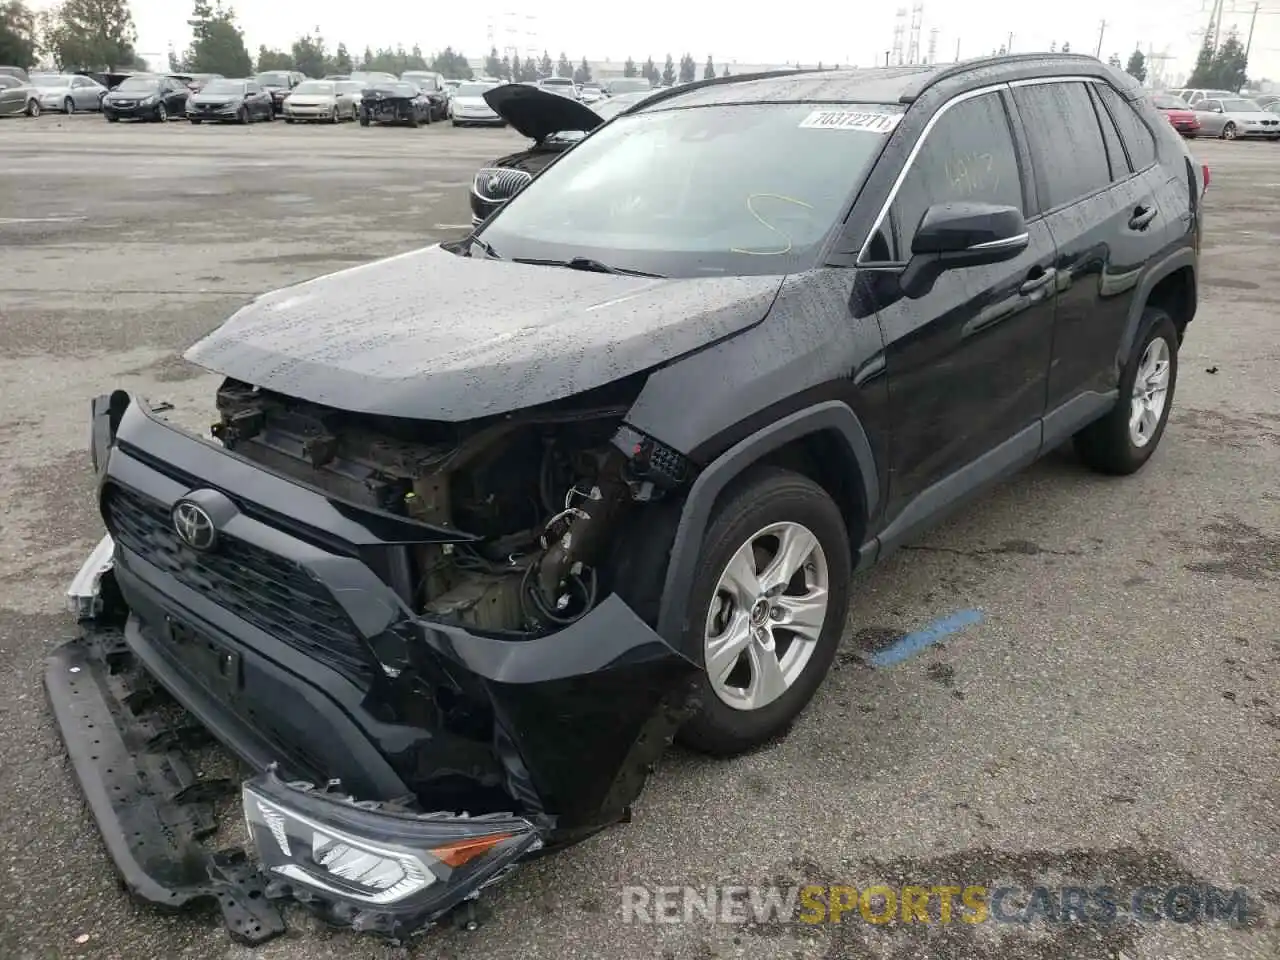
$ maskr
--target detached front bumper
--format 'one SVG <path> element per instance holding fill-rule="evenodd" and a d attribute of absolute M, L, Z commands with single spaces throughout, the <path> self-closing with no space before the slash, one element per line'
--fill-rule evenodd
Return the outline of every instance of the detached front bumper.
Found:
<path fill-rule="evenodd" d="M 694 667 L 613 596 L 571 627 L 540 638 L 501 639 L 415 618 L 365 560 L 413 539 L 413 525 L 389 515 L 371 514 L 269 472 L 163 422 L 123 393 L 95 401 L 92 442 L 110 537 L 94 551 L 68 592 L 83 635 L 54 654 L 45 677 L 49 698 L 90 807 L 130 890 L 147 901 L 170 906 L 212 897 L 221 904 L 234 937 L 263 940 L 284 928 L 256 891 L 305 902 L 328 920 L 402 939 L 465 902 L 535 849 L 578 839 L 626 816 L 651 767 L 689 711 Z M 221 561 L 183 551 L 146 517 L 166 518 L 177 501 L 217 492 L 220 547 L 242 580 L 232 584 Z M 217 825 L 209 803 L 219 791 L 239 789 L 262 876 L 231 854 L 204 851 L 201 843 Z M 187 740 L 217 739 L 257 774 L 243 784 L 198 782 L 180 754 Z M 270 601 L 308 629 L 275 633 L 247 591 L 263 554 L 278 574 Z M 176 725 L 151 718 L 154 701 L 170 698 L 184 709 Z M 317 612 L 325 605 L 352 631 L 348 637 Z M 356 648 L 369 650 L 371 671 L 351 659 Z M 335 549 L 315 545 L 322 530 Z M 268 520 L 288 516 L 287 530 Z"/>

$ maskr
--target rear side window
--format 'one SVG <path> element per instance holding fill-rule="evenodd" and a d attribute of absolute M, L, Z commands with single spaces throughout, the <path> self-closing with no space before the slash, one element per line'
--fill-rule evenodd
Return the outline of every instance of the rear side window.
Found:
<path fill-rule="evenodd" d="M 1131 172 L 1129 161 L 1125 152 L 1117 129 L 1111 115 L 1097 97 L 1097 85 L 1091 85 L 1094 89 L 1094 107 L 1102 132 L 1109 162 L 1112 181 L 1125 179 Z"/>
<path fill-rule="evenodd" d="M 1109 185 L 1111 181 L 1110 167 L 1100 126 L 1088 91 L 1082 82 L 1043 83 L 1014 88 L 1014 96 L 1026 130 L 1037 171 L 1037 182 L 1041 190 L 1041 206 L 1046 210 L 1057 208 L 1083 198 Z"/>
<path fill-rule="evenodd" d="M 1104 104 L 1118 125 L 1120 133 L 1127 148 L 1135 170 L 1144 170 L 1156 161 L 1156 152 L 1154 136 L 1134 106 L 1123 98 L 1109 84 L 1099 83 L 1095 87 Z"/>
<path fill-rule="evenodd" d="M 1004 106 L 999 94 L 994 92 L 957 103 L 945 112 L 931 130 L 900 188 L 891 209 L 891 225 L 896 238 L 885 237 L 872 245 L 870 252 L 876 260 L 904 261 L 909 258 L 912 238 L 927 209 L 937 203 L 967 201 L 1013 206 L 1023 211 L 1023 197 L 1016 152 Z"/>

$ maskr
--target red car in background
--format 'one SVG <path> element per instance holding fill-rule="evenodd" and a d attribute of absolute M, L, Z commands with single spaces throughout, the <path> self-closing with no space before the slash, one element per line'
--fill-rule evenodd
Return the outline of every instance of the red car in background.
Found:
<path fill-rule="evenodd" d="M 1151 99 L 1154 105 L 1160 112 L 1164 114 L 1178 133 L 1187 138 L 1194 138 L 1198 135 L 1200 128 L 1200 123 L 1193 109 L 1184 101 L 1180 98 L 1169 94 L 1154 94 Z"/>

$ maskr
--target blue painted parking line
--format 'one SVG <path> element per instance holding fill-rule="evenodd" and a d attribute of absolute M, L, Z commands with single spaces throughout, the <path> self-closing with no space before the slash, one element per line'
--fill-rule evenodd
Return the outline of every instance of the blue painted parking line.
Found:
<path fill-rule="evenodd" d="M 924 629 L 907 635 L 872 656 L 869 661 L 873 667 L 880 668 L 896 665 L 919 653 L 930 646 L 935 645 L 949 635 L 975 624 L 981 623 L 985 616 L 978 609 L 966 609 L 936 620 Z"/>

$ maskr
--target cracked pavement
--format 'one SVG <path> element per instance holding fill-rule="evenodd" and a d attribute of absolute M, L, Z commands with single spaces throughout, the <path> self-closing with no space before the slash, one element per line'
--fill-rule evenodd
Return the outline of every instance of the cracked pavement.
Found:
<path fill-rule="evenodd" d="M 86 451 L 88 398 L 117 385 L 175 405 L 174 417 L 195 428 L 208 422 L 215 380 L 182 362 L 181 350 L 258 292 L 445 237 L 467 221 L 466 190 L 473 169 L 519 142 L 510 132 L 262 126 L 235 129 L 108 125 L 95 116 L 0 122 L 0 211 L 25 223 L 0 222 L 0 765 L 9 796 L 0 815 L 0 955 L 5 957 L 364 958 L 806 958 L 1093 960 L 1258 960 L 1280 956 L 1280 485 L 1280 295 L 1272 285 L 1280 224 L 1280 147 L 1266 143 L 1196 143 L 1195 152 L 1213 168 L 1200 308 L 1185 343 L 1172 419 L 1158 453 L 1140 474 L 1120 481 L 1087 473 L 1066 449 L 1050 456 L 858 580 L 844 650 L 813 704 L 784 740 L 731 762 L 671 752 L 637 804 L 634 821 L 527 867 L 485 896 L 494 917 L 476 932 L 433 931 L 403 949 L 322 927 L 294 910 L 289 935 L 254 951 L 233 945 L 212 915 L 166 916 L 133 904 L 119 890 L 43 702 L 41 667 L 49 648 L 71 632 L 60 594 L 99 534 Z M 759 884 L 790 884 L 1212 884 L 1250 889 L 1248 924 L 875 925 L 853 920 L 830 926 L 621 922 L 621 885 Z M 890 669 L 870 669 L 869 654 L 959 609 L 981 609 L 984 619 Z"/>

